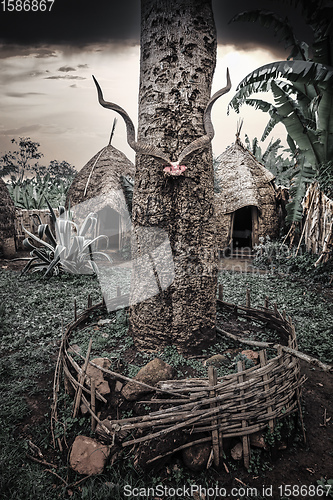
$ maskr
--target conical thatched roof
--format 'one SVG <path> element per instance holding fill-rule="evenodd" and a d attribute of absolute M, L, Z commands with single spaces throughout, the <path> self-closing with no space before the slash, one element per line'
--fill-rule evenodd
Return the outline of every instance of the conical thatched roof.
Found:
<path fill-rule="evenodd" d="M 255 206 L 261 209 L 261 205 L 266 202 L 263 199 L 267 188 L 274 189 L 271 183 L 274 179 L 274 175 L 263 166 L 248 149 L 244 147 L 238 137 L 235 142 L 225 150 L 219 158 L 220 163 L 215 172 L 220 189 L 217 195 L 218 202 L 221 213 L 230 213 L 246 206 Z"/>
<path fill-rule="evenodd" d="M 4 181 L 0 178 L 0 242 L 8 238 L 14 237 L 15 233 L 15 227 L 14 223 L 15 217 L 15 207 L 8 190 L 6 185 Z"/>
<path fill-rule="evenodd" d="M 100 151 L 78 172 L 73 181 L 67 194 L 66 205 L 72 207 L 80 204 L 86 213 L 93 212 L 97 212 L 107 205 L 111 206 L 114 210 L 123 215 L 127 214 L 126 203 L 123 195 L 121 183 L 121 176 L 124 175 L 134 178 L 135 167 L 130 160 L 120 151 L 109 144 Z"/>

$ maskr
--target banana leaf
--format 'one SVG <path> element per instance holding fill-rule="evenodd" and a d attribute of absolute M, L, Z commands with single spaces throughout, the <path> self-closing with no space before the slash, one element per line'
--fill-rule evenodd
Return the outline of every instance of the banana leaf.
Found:
<path fill-rule="evenodd" d="M 308 48 L 307 44 L 298 41 L 294 35 L 293 29 L 287 19 L 283 19 L 273 12 L 264 10 L 253 10 L 240 13 L 232 18 L 228 23 L 241 21 L 250 22 L 259 22 L 264 27 L 269 29 L 274 32 L 274 36 L 278 36 L 279 41 L 285 42 L 285 48 L 292 47 L 292 51 L 288 58 L 297 58 L 306 59 Z"/>

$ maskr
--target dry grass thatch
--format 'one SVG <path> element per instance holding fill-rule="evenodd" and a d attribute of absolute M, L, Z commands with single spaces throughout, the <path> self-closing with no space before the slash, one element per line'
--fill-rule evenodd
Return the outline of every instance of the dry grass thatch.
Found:
<path fill-rule="evenodd" d="M 15 207 L 7 188 L 5 183 L 0 177 L 0 245 L 4 254 L 11 254 L 15 253 Z"/>
<path fill-rule="evenodd" d="M 122 174 L 133 178 L 135 170 L 131 161 L 120 151 L 109 144 L 96 154 L 78 173 L 75 177 L 67 194 L 66 205 L 75 206 L 84 204 L 84 212 L 98 212 L 107 205 L 123 216 L 127 215 L 126 204 L 122 194 L 121 179 Z"/>
<path fill-rule="evenodd" d="M 329 199 L 319 188 L 318 183 L 313 183 L 308 189 L 304 199 L 302 203 L 303 207 L 303 215 L 305 219 L 304 224 L 304 235 L 306 250 L 313 253 L 324 253 L 327 257 L 332 250 L 333 246 L 333 200 Z M 326 260 L 324 255 L 321 260 Z"/>
<path fill-rule="evenodd" d="M 219 188 L 215 196 L 215 206 L 217 217 L 218 240 L 221 247 L 228 245 L 232 236 L 232 215 L 239 209 L 250 206 L 257 208 L 256 224 L 253 224 L 253 229 L 256 233 L 252 240 L 257 243 L 259 236 L 275 236 L 278 228 L 278 219 L 275 187 L 273 181 L 275 176 L 261 164 L 248 149 L 243 146 L 238 137 L 235 142 L 220 156 L 220 163 L 216 170 L 217 181 Z"/>
<path fill-rule="evenodd" d="M 227 214 L 249 205 L 255 206 L 260 209 L 266 201 L 263 196 L 263 189 L 275 195 L 273 187 L 271 183 L 274 179 L 274 175 L 265 168 L 254 156 L 250 151 L 243 146 L 238 139 L 221 155 L 221 162 L 216 172 L 221 186 L 221 191 L 218 196 L 219 203 L 221 207 L 221 212 Z"/>

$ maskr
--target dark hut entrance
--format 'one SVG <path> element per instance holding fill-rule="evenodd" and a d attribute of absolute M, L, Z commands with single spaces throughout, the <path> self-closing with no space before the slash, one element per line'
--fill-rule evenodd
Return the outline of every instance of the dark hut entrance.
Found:
<path fill-rule="evenodd" d="M 252 206 L 245 206 L 235 211 L 233 215 L 232 232 L 232 238 L 233 248 L 249 248 L 251 249 L 256 242 L 256 232 L 258 212 L 256 207 Z"/>
<path fill-rule="evenodd" d="M 108 205 L 98 212 L 99 219 L 99 223 L 98 234 L 103 234 L 108 236 L 108 248 L 115 250 L 120 250 L 120 235 L 121 231 L 120 224 L 120 214 Z"/>

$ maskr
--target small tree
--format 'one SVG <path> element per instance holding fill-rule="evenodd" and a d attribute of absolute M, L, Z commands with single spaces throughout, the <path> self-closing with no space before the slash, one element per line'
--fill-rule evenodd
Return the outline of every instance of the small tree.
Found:
<path fill-rule="evenodd" d="M 20 137 L 18 141 L 14 138 L 11 141 L 18 149 L 6 153 L 0 157 L 0 176 L 3 177 L 9 175 L 14 179 L 18 178 L 22 181 L 27 172 L 38 168 L 38 161 L 43 155 L 39 150 L 40 144 L 31 140 L 29 137 L 25 138 Z"/>
<path fill-rule="evenodd" d="M 71 164 L 64 160 L 60 162 L 57 160 L 52 160 L 49 165 L 50 166 L 46 169 L 52 179 L 61 180 L 67 180 L 71 181 L 77 172 L 76 170 Z"/>

